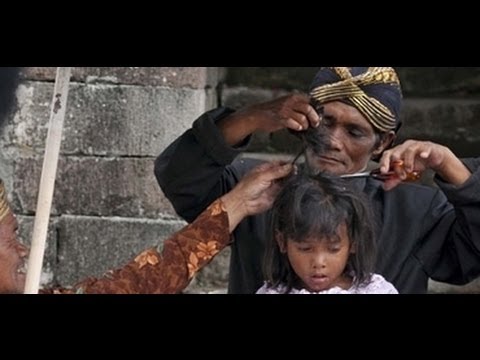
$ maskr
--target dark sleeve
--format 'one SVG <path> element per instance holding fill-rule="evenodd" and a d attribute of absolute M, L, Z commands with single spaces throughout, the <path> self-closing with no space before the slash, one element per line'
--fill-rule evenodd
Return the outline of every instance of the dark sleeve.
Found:
<path fill-rule="evenodd" d="M 230 242 L 228 215 L 223 207 L 221 201 L 217 200 L 210 206 L 191 224 L 181 230 L 165 241 L 160 249 L 152 248 L 144 251 L 122 268 L 107 272 L 101 279 L 89 278 L 77 284 L 71 289 L 60 289 L 42 290 L 44 294 L 52 293 L 126 294 L 171 294 L 178 293 L 185 289 L 195 274 L 212 260 L 214 256 L 224 249 Z"/>
<path fill-rule="evenodd" d="M 460 187 L 445 183 L 438 176 L 435 180 L 442 191 L 438 193 L 432 202 L 429 215 L 437 219 L 428 235 L 429 239 L 419 253 L 420 259 L 430 259 L 425 265 L 430 277 L 435 280 L 455 284 L 465 284 L 475 279 L 480 273 L 480 159 L 469 159 L 464 162 L 473 173 L 472 177 Z"/>
<path fill-rule="evenodd" d="M 227 108 L 219 108 L 204 114 L 194 122 L 193 126 L 159 155 L 155 163 L 155 175 L 162 190 L 174 207 L 178 215 L 189 222 L 193 221 L 209 204 L 233 188 L 247 169 L 244 162 L 238 161 L 234 165 L 230 165 L 239 154 L 247 148 L 249 138 L 238 147 L 234 148 L 226 144 L 221 133 L 215 124 L 219 120 L 231 114 L 234 111 Z"/>

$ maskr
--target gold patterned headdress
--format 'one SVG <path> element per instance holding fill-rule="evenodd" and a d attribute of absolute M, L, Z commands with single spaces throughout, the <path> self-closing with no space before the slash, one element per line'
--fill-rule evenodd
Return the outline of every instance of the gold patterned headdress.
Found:
<path fill-rule="evenodd" d="M 0 222 L 2 221 L 11 210 L 9 204 L 3 180 L 0 179 Z"/>
<path fill-rule="evenodd" d="M 390 67 L 370 67 L 366 68 L 362 67 L 351 68 L 345 67 L 331 67 L 329 68 L 322 68 L 314 79 L 310 94 L 313 99 L 320 104 L 332 101 L 344 101 L 357 108 L 375 128 L 382 132 L 399 129 L 400 125 L 399 113 L 402 97 L 399 79 L 394 69 Z"/>

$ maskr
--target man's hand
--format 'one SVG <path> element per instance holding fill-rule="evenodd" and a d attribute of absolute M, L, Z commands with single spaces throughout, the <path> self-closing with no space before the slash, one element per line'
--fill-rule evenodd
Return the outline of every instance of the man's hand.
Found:
<path fill-rule="evenodd" d="M 227 143 L 232 146 L 237 145 L 247 137 L 256 131 L 274 132 L 283 129 L 290 129 L 294 131 L 301 131 L 306 130 L 310 127 L 317 127 L 320 123 L 320 118 L 316 111 L 310 104 L 310 99 L 307 95 L 301 94 L 292 94 L 270 101 L 251 105 L 244 108 L 219 121 L 217 125 L 220 129 Z"/>
<path fill-rule="evenodd" d="M 394 171 L 398 177 L 387 181 L 384 186 L 387 191 L 395 187 L 402 181 L 407 179 L 408 173 L 417 172 L 421 173 L 427 169 L 431 169 L 437 173 L 444 181 L 457 186 L 464 184 L 470 177 L 471 173 L 460 160 L 449 148 L 432 142 L 409 140 L 402 144 L 384 152 L 380 162 L 380 171 L 384 174 L 390 171 Z M 393 166 L 393 162 L 401 160 L 404 166 Z"/>

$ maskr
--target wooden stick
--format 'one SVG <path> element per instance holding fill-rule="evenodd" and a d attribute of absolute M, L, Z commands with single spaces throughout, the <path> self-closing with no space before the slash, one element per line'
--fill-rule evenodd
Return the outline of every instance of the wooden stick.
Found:
<path fill-rule="evenodd" d="M 71 67 L 58 67 L 57 69 L 54 92 L 51 109 L 48 134 L 46 144 L 42 173 L 40 183 L 31 247 L 29 258 L 25 289 L 24 294 L 37 294 L 39 287 L 50 215 L 60 148 L 61 144 L 61 140 L 69 87 Z"/>

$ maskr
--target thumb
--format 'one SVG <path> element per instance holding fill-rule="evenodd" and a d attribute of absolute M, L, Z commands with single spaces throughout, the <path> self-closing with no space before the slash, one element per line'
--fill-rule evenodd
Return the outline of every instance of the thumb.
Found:
<path fill-rule="evenodd" d="M 272 168 L 265 172 L 265 180 L 273 181 L 278 179 L 283 178 L 290 174 L 294 168 L 294 165 L 290 163 L 286 163 L 288 164 L 278 165 Z"/>

